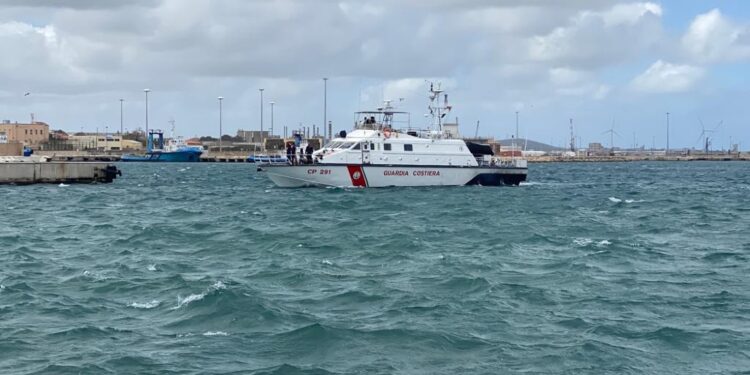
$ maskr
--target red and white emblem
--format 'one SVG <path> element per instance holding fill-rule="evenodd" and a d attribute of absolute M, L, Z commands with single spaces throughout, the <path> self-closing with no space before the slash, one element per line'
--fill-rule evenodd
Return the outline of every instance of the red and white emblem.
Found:
<path fill-rule="evenodd" d="M 348 165 L 347 167 L 350 177 L 353 186 L 360 187 L 367 187 L 367 181 L 361 166 L 357 165 Z"/>

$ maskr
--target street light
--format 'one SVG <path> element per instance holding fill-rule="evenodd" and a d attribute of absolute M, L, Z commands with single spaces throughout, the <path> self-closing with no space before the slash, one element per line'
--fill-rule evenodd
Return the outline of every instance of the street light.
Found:
<path fill-rule="evenodd" d="M 666 146 L 665 155 L 668 155 L 669 153 L 669 120 L 670 112 L 666 112 L 667 128 Z"/>
<path fill-rule="evenodd" d="M 145 111 L 146 117 L 146 128 L 145 133 L 146 131 L 146 137 L 148 137 L 149 125 L 148 106 L 148 94 L 150 91 L 151 90 L 147 88 L 143 90 L 145 92 L 146 104 L 146 113 Z"/>
<path fill-rule="evenodd" d="M 221 96 L 218 97 L 219 107 L 219 151 L 221 154 L 222 150 L 222 133 L 223 135 L 222 126 L 222 102 L 224 98 Z"/>
<path fill-rule="evenodd" d="M 328 136 L 331 136 L 328 132 L 326 128 L 327 126 L 327 82 L 328 78 L 324 77 L 323 79 L 324 83 L 324 112 L 323 110 L 324 119 L 323 123 L 324 127 L 324 132 L 323 143 L 325 144 Z"/>
<path fill-rule="evenodd" d="M 277 103 L 276 102 L 272 102 L 270 103 L 271 105 L 271 135 L 273 138 L 273 105 Z"/>
<path fill-rule="evenodd" d="M 122 99 L 119 99 L 120 103 L 120 121 L 121 125 L 120 130 L 120 134 L 122 137 L 123 131 L 123 105 L 124 99 L 120 98 Z"/>
<path fill-rule="evenodd" d="M 261 149 L 262 151 L 264 147 L 263 126 L 263 93 L 264 89 L 260 88 L 259 90 L 260 94 L 260 137 Z"/>

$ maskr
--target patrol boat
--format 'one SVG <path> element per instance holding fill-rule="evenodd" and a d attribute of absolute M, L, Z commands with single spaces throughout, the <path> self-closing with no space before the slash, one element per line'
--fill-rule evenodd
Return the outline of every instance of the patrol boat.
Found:
<path fill-rule="evenodd" d="M 410 118 L 407 112 L 396 111 L 389 101 L 378 110 L 357 112 L 354 129 L 348 135 L 344 130 L 327 145 L 313 153 L 313 162 L 306 164 L 266 165 L 261 168 L 275 184 L 281 187 L 328 186 L 339 187 L 440 186 L 475 185 L 495 186 L 502 185 L 517 185 L 527 179 L 527 161 L 520 158 L 500 158 L 495 156 L 490 146 L 452 138 L 451 134 L 443 130 L 442 119 L 453 109 L 448 103 L 447 95 L 438 85 L 430 84 L 429 96 L 430 102 L 429 108 L 432 121 L 428 129 L 397 129 L 396 124 L 403 123 L 400 118 Z"/>

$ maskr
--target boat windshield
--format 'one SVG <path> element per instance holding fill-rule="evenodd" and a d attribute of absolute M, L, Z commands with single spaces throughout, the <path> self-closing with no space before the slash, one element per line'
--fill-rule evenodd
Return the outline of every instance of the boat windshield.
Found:
<path fill-rule="evenodd" d="M 346 142 L 334 141 L 336 142 L 332 142 L 325 146 L 325 148 L 336 149 L 348 149 L 353 146 L 356 142 Z"/>

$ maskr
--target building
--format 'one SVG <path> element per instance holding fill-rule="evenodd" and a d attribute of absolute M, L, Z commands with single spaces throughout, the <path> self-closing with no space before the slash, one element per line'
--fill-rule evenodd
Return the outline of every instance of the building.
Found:
<path fill-rule="evenodd" d="M 12 123 L 8 120 L 4 120 L 0 125 L 0 132 L 5 133 L 8 142 L 19 142 L 26 146 L 37 146 L 48 141 L 49 137 L 49 125 L 43 122 L 25 123 Z"/>
<path fill-rule="evenodd" d="M 54 140 L 64 141 L 69 139 L 69 136 L 65 131 L 61 130 L 54 130 L 50 133 L 51 137 L 50 138 Z"/>
<path fill-rule="evenodd" d="M 607 152 L 601 143 L 595 142 L 589 143 L 586 155 L 591 156 L 600 156 L 607 155 Z"/>
<path fill-rule="evenodd" d="M 457 122 L 455 123 L 446 123 L 442 124 L 442 130 L 448 134 L 450 138 L 460 139 L 461 137 L 458 126 L 459 126 Z"/>
<path fill-rule="evenodd" d="M 249 143 L 260 143 L 262 139 L 267 139 L 271 137 L 269 131 L 265 131 L 245 130 L 237 130 L 237 138 L 242 138 L 244 142 Z"/>
<path fill-rule="evenodd" d="M 130 140 L 122 139 L 120 135 L 86 134 L 88 135 L 69 135 L 66 143 L 70 145 L 75 149 L 80 150 L 89 150 L 93 149 L 99 151 L 120 151 L 125 150 L 136 151 L 143 150 L 143 146 L 141 142 Z"/>

